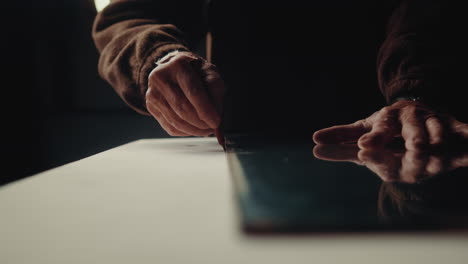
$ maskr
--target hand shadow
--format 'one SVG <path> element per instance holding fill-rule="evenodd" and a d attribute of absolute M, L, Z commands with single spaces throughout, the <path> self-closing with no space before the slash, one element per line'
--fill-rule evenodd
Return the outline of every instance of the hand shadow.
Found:
<path fill-rule="evenodd" d="M 380 187 L 378 201 L 378 216 L 382 222 L 394 225 L 403 224 L 412 228 L 422 228 L 430 226 L 468 227 L 468 195 L 466 191 L 468 184 L 468 150 L 453 152 L 420 152 L 408 151 L 403 148 L 385 149 L 360 149 L 355 145 L 316 145 L 313 150 L 314 156 L 319 159 L 337 162 L 351 162 L 366 167 L 380 177 L 383 181 Z"/>
<path fill-rule="evenodd" d="M 410 184 L 414 183 L 418 183 L 456 169 L 464 167 L 468 167 L 468 150 L 453 152 L 432 152 L 410 151 L 400 148 L 390 148 L 384 149 L 380 148 L 372 149 L 359 149 L 356 145 L 346 144 L 340 145 L 316 145 L 313 150 L 314 155 L 317 159 L 339 162 L 352 162 L 361 166 L 365 166 L 379 176 L 385 182 L 398 182 Z"/>

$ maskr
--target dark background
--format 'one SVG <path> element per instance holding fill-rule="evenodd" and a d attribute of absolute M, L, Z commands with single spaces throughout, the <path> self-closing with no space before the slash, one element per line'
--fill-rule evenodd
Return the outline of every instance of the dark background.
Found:
<path fill-rule="evenodd" d="M 73 161 L 140 138 L 169 137 L 154 120 L 148 117 L 135 113 L 124 104 L 109 85 L 99 78 L 97 71 L 98 54 L 91 39 L 91 27 L 96 12 L 93 0 L 44 0 L 42 1 L 10 1 L 2 5 L 2 79 L 2 128 L 3 172 L 0 177 L 0 185 Z"/>
<path fill-rule="evenodd" d="M 283 135 L 298 137 L 298 130 L 309 140 L 312 131 L 335 124 L 352 122 L 371 113 L 385 104 L 378 89 L 375 73 L 376 49 L 382 40 L 386 15 L 374 11 L 381 9 L 379 5 L 349 4 L 336 8 L 334 3 L 319 3 L 315 10 L 326 10 L 330 12 L 316 13 L 311 21 L 306 2 L 301 1 L 276 3 L 216 1 L 209 13 L 210 25 L 217 25 L 210 29 L 215 37 L 213 45 L 213 58 L 228 86 L 232 88 L 225 103 L 224 127 L 227 132 L 248 131 L 264 127 L 269 133 L 276 131 Z M 91 30 L 96 11 L 93 0 L 47 0 L 39 1 L 7 2 L 2 10 L 2 53 L 3 109 L 2 143 L 4 172 L 0 178 L 0 185 L 45 170 L 62 165 L 140 138 L 169 137 L 152 118 L 138 114 L 125 105 L 110 86 L 99 77 L 97 71 L 98 54 L 91 37 Z M 288 37 L 278 38 L 276 31 L 286 36 L 295 35 L 293 42 Z"/>

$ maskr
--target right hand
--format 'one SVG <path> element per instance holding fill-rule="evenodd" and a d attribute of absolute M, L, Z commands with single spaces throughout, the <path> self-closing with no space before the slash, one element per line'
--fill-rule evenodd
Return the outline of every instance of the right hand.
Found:
<path fill-rule="evenodd" d="M 214 134 L 214 130 L 219 127 L 221 121 L 222 99 L 224 95 L 225 89 L 224 83 L 216 69 L 216 67 L 202 58 L 190 52 L 179 52 L 167 59 L 161 60 L 159 64 L 150 74 L 148 78 L 148 89 L 146 93 L 146 105 L 149 112 L 171 136 L 206 136 Z"/>

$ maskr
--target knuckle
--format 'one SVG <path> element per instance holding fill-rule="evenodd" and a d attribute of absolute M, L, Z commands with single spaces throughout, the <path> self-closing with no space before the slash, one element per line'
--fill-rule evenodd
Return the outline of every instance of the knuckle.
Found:
<path fill-rule="evenodd" d="M 157 67 L 153 70 L 150 73 L 148 77 L 151 80 L 158 79 L 166 73 L 166 67 L 158 66 L 160 67 Z"/>
<path fill-rule="evenodd" d="M 392 108 L 387 106 L 385 107 L 384 107 L 380 110 L 380 114 L 384 116 L 390 115 L 392 112 Z"/>
<path fill-rule="evenodd" d="M 373 124 L 372 120 L 369 119 L 371 118 L 364 118 L 366 119 L 359 120 L 354 123 L 352 123 L 356 126 L 362 125 L 362 126 L 366 128 L 371 128 L 372 126 L 372 122 Z"/>
<path fill-rule="evenodd" d="M 150 81 L 156 78 L 157 78 L 158 74 L 159 76 L 160 71 L 161 71 L 159 67 L 156 67 L 156 68 L 152 70 L 148 76 L 148 80 Z"/>

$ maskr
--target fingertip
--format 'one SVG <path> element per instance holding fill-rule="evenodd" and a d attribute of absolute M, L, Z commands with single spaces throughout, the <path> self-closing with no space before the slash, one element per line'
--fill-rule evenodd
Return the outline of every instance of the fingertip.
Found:
<path fill-rule="evenodd" d="M 329 128 L 322 129 L 318 131 L 316 131 L 313 135 L 313 141 L 317 144 L 339 144 L 344 142 L 343 137 L 340 133 L 339 129 L 336 127 L 331 127 Z"/>
<path fill-rule="evenodd" d="M 312 139 L 315 144 L 323 144 L 322 137 L 321 139 L 322 134 L 322 130 L 317 130 L 319 131 L 315 131 L 312 136 Z"/>
<path fill-rule="evenodd" d="M 321 145 L 317 143 L 319 145 L 315 145 L 312 150 L 314 157 L 321 159 L 322 157 L 322 155 L 323 145 Z"/>

